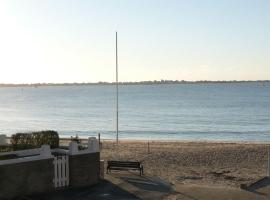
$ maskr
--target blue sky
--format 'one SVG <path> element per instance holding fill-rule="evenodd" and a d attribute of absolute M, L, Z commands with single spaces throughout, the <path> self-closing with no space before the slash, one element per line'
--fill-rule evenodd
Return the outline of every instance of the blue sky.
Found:
<path fill-rule="evenodd" d="M 137 1 L 121 0 L 92 0 L 0 0 L 0 71 L 0 83 L 67 82 L 83 82 L 114 81 L 115 75 L 115 31 L 118 30 L 119 42 L 119 81 L 134 81 L 168 79 L 187 80 L 261 80 L 270 79 L 270 1 L 264 0 L 216 0 L 195 1 L 191 0 L 166 1 L 152 0 Z"/>

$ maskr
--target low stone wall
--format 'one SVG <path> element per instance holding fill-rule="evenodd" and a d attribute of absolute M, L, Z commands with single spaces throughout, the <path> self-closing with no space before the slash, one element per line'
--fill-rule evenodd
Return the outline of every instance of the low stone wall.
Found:
<path fill-rule="evenodd" d="M 48 159 L 45 159 L 27 162 L 16 163 L 12 164 L 0 165 L 0 199 L 9 199 L 22 196 L 28 194 L 52 191 L 54 189 L 52 180 L 54 175 L 53 161 L 52 157 Z"/>
<path fill-rule="evenodd" d="M 2 160 L 0 162 L 0 200 L 5 199 L 10 199 L 18 197 L 20 198 L 26 195 L 38 193 L 43 193 L 55 190 L 55 187 L 67 186 L 63 183 L 57 184 L 64 179 L 68 179 L 68 176 L 65 176 L 65 169 L 62 173 L 60 168 L 56 167 L 63 164 L 69 165 L 69 186 L 74 187 L 90 186 L 98 183 L 100 176 L 100 156 L 98 142 L 94 138 L 89 138 L 88 148 L 84 150 L 79 151 L 77 143 L 71 142 L 69 150 L 57 149 L 51 150 L 49 145 L 44 145 L 40 148 L 34 149 L 0 153 L 0 155 L 5 156 L 11 155 L 13 154 L 18 156 L 18 158 Z M 65 159 L 53 157 L 51 153 L 65 155 Z M 68 156 L 68 162 L 66 162 L 66 156 Z M 55 175 L 55 170 L 57 170 Z"/>
<path fill-rule="evenodd" d="M 75 155 L 70 155 L 69 157 L 70 175 L 70 186 L 75 187 L 87 186 L 97 184 L 100 178 L 100 153 L 98 152 L 94 152 L 96 153 L 91 153 Z"/>

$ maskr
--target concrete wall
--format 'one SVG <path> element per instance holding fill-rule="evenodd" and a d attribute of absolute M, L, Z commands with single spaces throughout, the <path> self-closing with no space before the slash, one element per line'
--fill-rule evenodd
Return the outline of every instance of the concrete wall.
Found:
<path fill-rule="evenodd" d="M 83 154 L 75 155 L 71 155 L 69 156 L 70 176 L 70 186 L 75 187 L 87 186 L 92 185 L 98 183 L 100 176 L 100 155 L 99 151 L 94 153 Z"/>
<path fill-rule="evenodd" d="M 25 157 L 13 159 L 3 160 L 0 161 L 0 200 L 5 199 L 10 199 L 30 194 L 47 192 L 55 190 L 53 182 L 54 176 L 54 170 L 53 157 L 49 146 L 43 145 L 41 148 L 3 153 L 0 154 L 3 155 L 15 154 L 19 156 L 25 156 Z M 79 151 L 76 143 L 74 147 L 67 151 L 58 149 L 52 151 L 63 153 L 69 156 L 69 183 L 71 187 L 79 187 L 92 185 L 98 183 L 100 176 L 100 155 L 98 147 L 99 146 L 91 144 L 88 149 Z"/>
<path fill-rule="evenodd" d="M 4 165 L 0 165 L 0 199 L 10 199 L 16 197 L 20 197 L 26 194 L 30 194 L 49 191 L 53 191 L 53 177 L 54 175 L 53 160 L 51 157 L 50 159 L 46 159 L 34 161 L 18 163 Z"/>

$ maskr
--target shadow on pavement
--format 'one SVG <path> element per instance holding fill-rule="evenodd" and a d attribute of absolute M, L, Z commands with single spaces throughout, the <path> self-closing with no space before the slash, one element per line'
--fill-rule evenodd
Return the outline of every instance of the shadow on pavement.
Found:
<path fill-rule="evenodd" d="M 262 189 L 266 187 L 270 187 L 270 178 L 268 177 L 264 177 L 266 178 L 261 179 L 258 181 L 252 184 L 246 188 L 245 188 L 247 191 L 255 193 L 261 195 L 267 195 L 261 192 L 259 192 L 256 190 Z"/>
<path fill-rule="evenodd" d="M 133 194 L 129 193 L 129 192 L 106 180 L 102 180 L 100 183 L 94 186 L 81 188 L 73 189 L 67 189 L 50 193 L 48 194 L 43 194 L 32 196 L 28 196 L 22 199 L 29 200 L 140 200 L 140 198 L 139 198 Z"/>
<path fill-rule="evenodd" d="M 159 192 L 168 193 L 172 191 L 172 187 L 170 185 L 159 178 L 155 177 L 149 177 L 144 176 L 140 177 L 121 177 L 119 178 L 123 180 L 134 186 L 140 189 L 140 190 L 153 191 Z"/>

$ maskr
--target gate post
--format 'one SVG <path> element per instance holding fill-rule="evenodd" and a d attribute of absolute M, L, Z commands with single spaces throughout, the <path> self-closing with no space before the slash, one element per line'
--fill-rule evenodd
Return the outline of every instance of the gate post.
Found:
<path fill-rule="evenodd" d="M 69 153 L 70 155 L 74 155 L 78 153 L 79 149 L 78 151 L 78 143 L 73 141 L 74 142 L 70 142 L 69 147 Z"/>
<path fill-rule="evenodd" d="M 50 146 L 48 145 L 42 145 L 40 149 L 40 154 L 42 157 L 47 158 L 52 156 L 51 153 Z"/>

